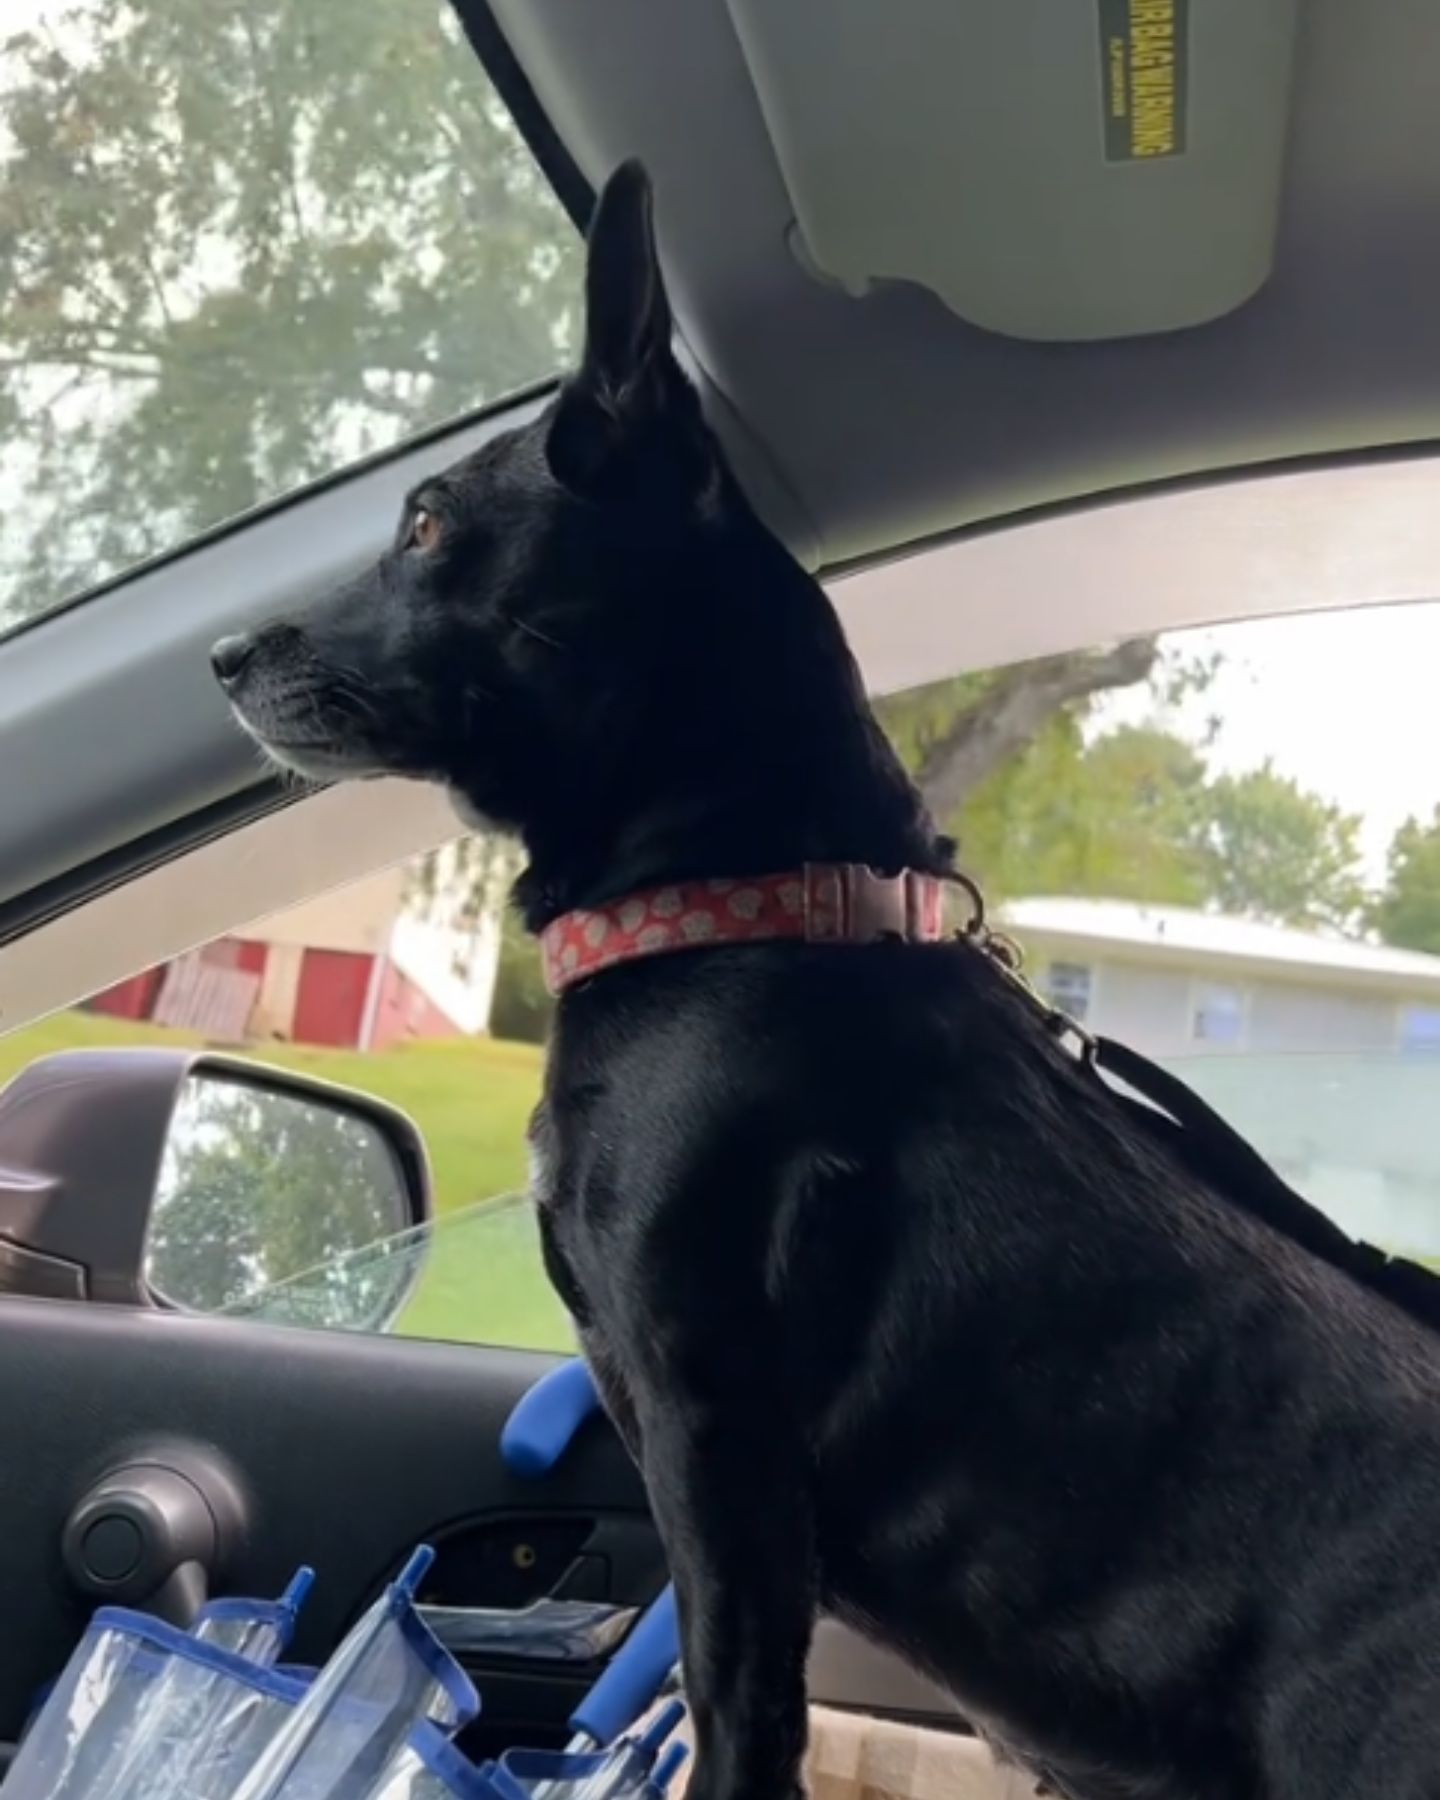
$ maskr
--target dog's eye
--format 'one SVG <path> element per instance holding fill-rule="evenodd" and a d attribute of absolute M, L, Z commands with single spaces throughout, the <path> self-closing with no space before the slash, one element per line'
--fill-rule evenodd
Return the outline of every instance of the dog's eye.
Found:
<path fill-rule="evenodd" d="M 441 533 L 440 523 L 436 515 L 428 509 L 422 506 L 416 508 L 411 516 L 407 547 L 425 551 L 435 548 L 439 541 Z"/>

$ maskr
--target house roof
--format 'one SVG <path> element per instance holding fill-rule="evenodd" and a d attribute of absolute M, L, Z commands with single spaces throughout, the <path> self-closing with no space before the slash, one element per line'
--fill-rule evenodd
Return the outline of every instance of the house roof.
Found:
<path fill-rule="evenodd" d="M 1039 897 L 1014 900 L 999 909 L 1002 922 L 1024 944 L 1028 937 L 1042 937 L 1092 949 L 1120 948 L 1132 959 L 1214 963 L 1249 967 L 1292 978 L 1327 976 L 1342 982 L 1440 994 L 1440 957 L 1196 910 L 1099 899 Z"/>

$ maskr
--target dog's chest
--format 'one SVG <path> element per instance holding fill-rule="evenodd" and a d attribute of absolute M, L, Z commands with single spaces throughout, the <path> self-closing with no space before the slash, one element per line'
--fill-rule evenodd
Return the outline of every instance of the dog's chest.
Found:
<path fill-rule="evenodd" d="M 532 1114 L 527 1135 L 530 1193 L 536 1204 L 545 1211 L 559 1214 L 579 1198 L 586 1184 L 587 1172 L 594 1161 L 596 1123 L 582 1098 L 574 1097 L 551 1079 L 544 1096 Z"/>
<path fill-rule="evenodd" d="M 543 1101 L 532 1114 L 527 1133 L 528 1175 L 528 1192 L 535 1205 L 545 1211 L 552 1203 L 557 1159 L 548 1107 Z"/>
<path fill-rule="evenodd" d="M 530 1197 L 541 1214 L 545 1229 L 571 1242 L 582 1229 L 588 1189 L 594 1185 L 596 1154 L 594 1123 L 562 1099 L 548 1094 L 534 1110 L 527 1135 Z"/>

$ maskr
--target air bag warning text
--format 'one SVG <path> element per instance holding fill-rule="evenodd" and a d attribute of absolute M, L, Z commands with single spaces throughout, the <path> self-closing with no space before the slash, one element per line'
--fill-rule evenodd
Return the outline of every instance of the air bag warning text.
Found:
<path fill-rule="evenodd" d="M 1189 0 L 1099 0 L 1106 160 L 1121 161 L 1162 158 L 1183 154 L 1186 148 Z"/>

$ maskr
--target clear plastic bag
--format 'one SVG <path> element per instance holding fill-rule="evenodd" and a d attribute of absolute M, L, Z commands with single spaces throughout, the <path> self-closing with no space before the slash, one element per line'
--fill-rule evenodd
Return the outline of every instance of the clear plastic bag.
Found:
<path fill-rule="evenodd" d="M 417 1614 L 414 1597 L 434 1554 L 422 1548 L 359 1623 L 310 1685 L 303 1699 L 234 1790 L 233 1800 L 366 1800 L 403 1749 L 413 1729 L 427 1721 L 453 1733 L 480 1710 L 473 1685 Z"/>
<path fill-rule="evenodd" d="M 307 1683 L 266 1671 L 249 1696 L 213 1722 L 213 1727 L 188 1758 L 179 1759 L 168 1773 L 167 1785 L 127 1796 L 123 1800 L 230 1800 L 243 1778 L 282 1729 L 304 1695 Z"/>
<path fill-rule="evenodd" d="M 237 1738 L 253 1743 L 261 1726 L 272 1734 L 304 1692 L 305 1683 L 269 1682 L 250 1678 L 246 1670 L 267 1671 L 289 1645 L 299 1611 L 314 1581 L 313 1570 L 302 1566 L 279 1599 L 268 1601 L 223 1597 L 204 1606 L 187 1635 L 196 1648 L 184 1644 L 173 1647 L 170 1665 L 154 1684 L 134 1729 L 132 1750 L 115 1760 L 107 1785 L 86 1800 L 157 1800 L 194 1782 L 200 1760 L 230 1755 Z M 242 1668 L 195 1651 L 216 1651 L 246 1666 Z"/>
<path fill-rule="evenodd" d="M 4 1800 L 77 1800 L 88 1793 L 117 1751 L 127 1745 L 147 1697 L 166 1668 L 167 1657 L 140 1632 L 119 1623 L 103 1611 L 92 1620 L 74 1654 L 29 1727 L 6 1776 Z"/>
<path fill-rule="evenodd" d="M 258 1751 L 257 1724 L 273 1733 L 303 1695 L 305 1688 L 223 1649 L 144 1616 L 115 1609 L 100 1610 L 18 1749 L 5 1783 L 5 1800 L 158 1800 L 188 1778 L 188 1770 L 201 1753 L 214 1761 L 243 1733 Z"/>
<path fill-rule="evenodd" d="M 502 1800 L 483 1771 L 463 1755 L 440 1729 L 424 1723 L 415 1729 L 376 1783 L 366 1800 Z"/>
<path fill-rule="evenodd" d="M 420 1609 L 422 1618 L 448 1650 L 458 1655 L 499 1656 L 584 1663 L 601 1660 L 623 1640 L 636 1617 L 636 1608 L 590 1602 L 547 1599 L 517 1610 L 492 1608 L 427 1606 Z"/>
<path fill-rule="evenodd" d="M 582 1752 L 553 1752 L 519 1749 L 507 1752 L 499 1761 L 499 1770 L 529 1800 L 657 1800 L 684 1760 L 685 1750 L 670 1740 L 685 1718 L 685 1704 L 676 1698 L 659 1707 L 636 1733 L 623 1736 L 606 1748 Z"/>
<path fill-rule="evenodd" d="M 476 1690 L 418 1613 L 414 1597 L 432 1556 L 422 1549 L 346 1638 L 323 1670 L 278 1665 L 310 1576 L 306 1570 L 278 1602 L 222 1601 L 207 1609 L 189 1634 L 134 1612 L 101 1610 L 38 1713 L 12 1764 L 2 1800 L 543 1800 L 659 1800 L 678 1759 L 667 1741 L 685 1711 L 678 1700 L 661 1707 L 633 1734 L 587 1755 L 518 1751 L 478 1768 L 458 1748 L 452 1738 L 479 1711 Z"/>
<path fill-rule="evenodd" d="M 130 1658 L 103 1720 L 81 1733 L 97 1732 L 96 1745 L 104 1747 L 104 1766 L 91 1770 L 91 1748 L 78 1749 L 77 1781 L 82 1781 L 85 1800 L 156 1800 L 184 1788 L 199 1757 L 220 1758 L 241 1732 L 258 1752 L 256 1737 L 262 1720 L 272 1734 L 304 1691 L 304 1684 L 265 1681 L 263 1674 L 289 1644 L 300 1608 L 313 1582 L 313 1570 L 301 1568 L 278 1600 L 221 1599 L 204 1606 L 189 1633 L 123 1610 L 108 1610 L 96 1616 L 97 1648 Z"/>
<path fill-rule="evenodd" d="M 263 1666 L 273 1666 L 292 1640 L 297 1617 L 314 1582 L 314 1570 L 302 1565 L 278 1600 L 261 1601 L 239 1598 L 221 1598 L 210 1602 L 201 1609 L 189 1633 L 201 1642 L 212 1644 Z"/>
<path fill-rule="evenodd" d="M 288 1720 L 306 1693 L 305 1684 L 207 1644 L 192 1642 L 175 1645 L 169 1666 L 137 1724 L 129 1752 L 116 1763 L 106 1784 L 86 1793 L 85 1800 L 225 1800 L 236 1782 Z"/>

